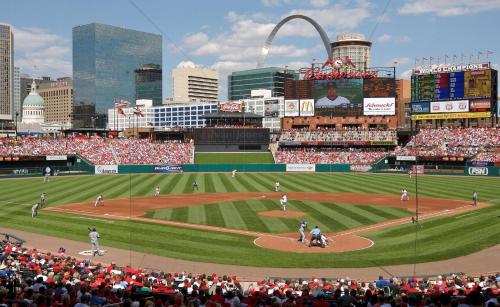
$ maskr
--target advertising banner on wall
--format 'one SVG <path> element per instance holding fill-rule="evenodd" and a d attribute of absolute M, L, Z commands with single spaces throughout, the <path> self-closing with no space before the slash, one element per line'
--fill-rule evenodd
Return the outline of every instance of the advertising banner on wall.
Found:
<path fill-rule="evenodd" d="M 468 118 L 482 118 L 491 117 L 491 112 L 472 112 L 468 113 L 454 113 L 432 114 L 425 114 L 413 115 L 411 116 L 411 120 L 422 120 L 443 119 L 447 119 Z"/>
<path fill-rule="evenodd" d="M 473 110 L 481 109 L 485 110 L 489 110 L 491 107 L 491 103 L 490 99 L 477 99 L 475 100 L 471 100 L 470 105 L 470 109 Z"/>
<path fill-rule="evenodd" d="M 425 113 L 430 113 L 430 102 L 414 102 L 416 103 L 411 103 L 411 112 L 412 114 Z"/>
<path fill-rule="evenodd" d="M 46 160 L 49 161 L 66 161 L 67 159 L 67 155 L 48 155 L 47 157 L 46 155 Z"/>
<path fill-rule="evenodd" d="M 458 100 L 454 101 L 432 101 L 430 104 L 431 110 L 430 108 L 431 113 L 450 113 L 469 112 L 469 101 L 467 100 Z"/>
<path fill-rule="evenodd" d="M 219 107 L 220 111 L 227 112 L 241 112 L 242 110 L 242 105 L 241 103 L 231 102 L 227 102 L 223 103 L 220 103 Z"/>
<path fill-rule="evenodd" d="M 153 169 L 153 172 L 158 173 L 180 173 L 183 171 L 181 165 L 173 164 L 167 164 L 165 165 L 155 165 Z"/>
<path fill-rule="evenodd" d="M 488 176 L 489 172 L 489 168 L 487 167 L 468 167 L 468 174 L 472 176 Z"/>
<path fill-rule="evenodd" d="M 363 115 L 395 115 L 396 103 L 394 97 L 389 97 L 385 98 L 363 98 Z"/>
<path fill-rule="evenodd" d="M 299 116 L 299 100 L 285 100 L 285 116 L 296 117 L 294 116 Z"/>
<path fill-rule="evenodd" d="M 399 161 L 416 161 L 416 156 L 396 156 L 396 160 Z"/>
<path fill-rule="evenodd" d="M 286 172 L 315 172 L 315 164 L 286 164 Z"/>
<path fill-rule="evenodd" d="M 118 165 L 95 165 L 95 174 L 118 174 Z"/>
<path fill-rule="evenodd" d="M 277 99 L 266 99 L 268 100 L 264 100 L 264 116 L 267 117 L 272 117 L 276 118 L 279 117 L 279 100 Z"/>
<path fill-rule="evenodd" d="M 314 99 L 301 99 L 300 102 L 300 116 L 304 116 L 305 117 L 310 116 L 314 116 Z"/>
<path fill-rule="evenodd" d="M 368 164 L 364 164 L 360 165 L 350 165 L 350 170 L 353 172 L 368 172 L 372 170 L 372 166 Z"/>

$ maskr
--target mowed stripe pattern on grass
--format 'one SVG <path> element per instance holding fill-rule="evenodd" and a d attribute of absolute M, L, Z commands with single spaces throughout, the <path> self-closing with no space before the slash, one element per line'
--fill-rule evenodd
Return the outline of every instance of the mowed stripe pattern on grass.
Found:
<path fill-rule="evenodd" d="M 87 226 L 98 226 L 103 245 L 198 261 L 261 266 L 292 267 L 357 267 L 432 261 L 463 255 L 500 243 L 500 228 L 497 223 L 500 212 L 500 178 L 490 178 L 430 176 L 419 177 L 419 190 L 422 196 L 461 199 L 469 199 L 473 190 L 478 192 L 480 201 L 494 200 L 495 205 L 470 214 L 425 220 L 418 230 L 417 252 L 415 254 L 415 226 L 410 224 L 403 225 L 371 233 L 367 236 L 376 242 L 375 246 L 366 250 L 343 254 L 321 255 L 311 254 L 307 256 L 261 249 L 253 245 L 253 238 L 245 236 L 128 221 L 109 221 L 97 218 L 93 219 L 41 210 L 38 218 L 32 219 L 30 213 L 31 206 L 43 191 L 47 193 L 49 206 L 86 201 L 93 201 L 98 194 L 103 194 L 105 199 L 153 195 L 155 186 L 159 184 L 162 194 L 191 193 L 191 180 L 196 179 L 200 185 L 200 192 L 247 192 L 250 185 L 262 191 L 272 191 L 276 180 L 281 181 L 283 191 L 312 191 L 382 193 L 399 194 L 400 188 L 405 187 L 414 195 L 414 178 L 396 175 L 350 174 L 274 174 L 248 174 L 240 173 L 233 179 L 230 174 L 139 174 L 116 176 L 53 177 L 46 185 L 41 178 L 0 181 L 0 214 L 3 226 L 86 242 L 88 241 Z M 360 206 L 347 206 L 316 203 L 314 207 L 324 213 L 331 209 L 342 216 L 341 225 L 330 227 L 354 227 L 358 224 L 381 221 L 386 217 L 377 212 L 362 210 Z M 183 215 L 200 223 L 225 223 L 224 212 L 219 209 L 212 212 L 194 212 L 190 208 Z M 276 203 L 268 203 L 257 200 L 248 200 L 249 205 L 238 208 L 242 219 L 248 227 L 245 217 L 256 211 L 276 209 Z M 288 220 L 275 224 L 266 220 L 256 219 L 257 227 L 271 231 L 280 231 L 284 228 L 295 228 L 295 220 Z M 54 239 L 54 250 L 59 247 Z M 295 206 L 307 206 L 298 202 Z"/>
<path fill-rule="evenodd" d="M 369 225 L 392 219 L 401 218 L 413 214 L 406 209 L 385 207 L 378 208 L 370 206 L 326 203 L 292 200 L 288 202 L 287 210 L 304 212 L 306 216 L 295 218 L 286 218 L 262 216 L 257 212 L 275 210 L 282 210 L 278 200 L 263 199 L 256 200 L 228 202 L 199 206 L 168 208 L 147 212 L 146 217 L 196 224 L 202 224 L 214 226 L 248 230 L 259 232 L 296 232 L 302 219 L 307 220 L 310 226 L 318 225 L 324 232 L 335 232 L 357 227 Z M 213 220 L 212 216 L 221 216 Z"/>

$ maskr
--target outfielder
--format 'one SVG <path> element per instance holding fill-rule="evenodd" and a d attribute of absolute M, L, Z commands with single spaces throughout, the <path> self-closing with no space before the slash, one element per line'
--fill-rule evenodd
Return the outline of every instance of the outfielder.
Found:
<path fill-rule="evenodd" d="M 32 206 L 32 218 L 36 217 L 37 215 L 37 213 L 39 205 L 40 204 L 36 203 Z"/>
<path fill-rule="evenodd" d="M 89 227 L 89 236 L 92 249 L 92 255 L 94 256 L 98 255 L 101 256 L 102 254 L 100 250 L 99 244 L 99 240 L 100 236 L 95 227 L 94 226 L 91 230 Z"/>
<path fill-rule="evenodd" d="M 412 171 L 411 168 L 408 172 L 409 176 L 410 180 L 412 176 Z"/>
<path fill-rule="evenodd" d="M 49 178 L 51 170 L 50 167 L 47 166 L 44 170 L 44 182 L 49 182 Z"/>
<path fill-rule="evenodd" d="M 279 181 L 276 181 L 275 184 L 275 192 L 279 192 L 280 190 L 280 185 Z"/>
<path fill-rule="evenodd" d="M 285 195 L 283 195 L 280 200 L 280 204 L 281 204 L 283 212 L 284 211 L 286 211 L 287 200 L 287 196 Z"/>
<path fill-rule="evenodd" d="M 104 200 L 102 195 L 98 195 L 98 196 L 95 202 L 94 207 L 98 207 L 96 206 L 100 205 L 104 206 Z"/>
<path fill-rule="evenodd" d="M 401 192 L 401 201 L 407 201 L 409 200 L 408 191 L 406 189 L 402 189 Z"/>
<path fill-rule="evenodd" d="M 232 172 L 232 178 L 235 178 L 237 171 L 235 168 Z"/>
<path fill-rule="evenodd" d="M 155 197 L 158 197 L 160 194 L 160 188 L 158 185 L 155 189 Z"/>
<path fill-rule="evenodd" d="M 304 243 L 305 239 L 305 230 L 307 227 L 307 223 L 306 221 L 302 221 L 300 225 L 299 231 L 300 237 L 298 241 L 301 241 L 299 242 Z"/>
<path fill-rule="evenodd" d="M 40 208 L 45 208 L 46 206 L 46 194 L 43 192 L 40 197 L 41 201 L 40 204 Z"/>
<path fill-rule="evenodd" d="M 192 184 L 192 190 L 194 193 L 195 188 L 198 192 L 198 184 L 196 180 L 194 180 Z"/>

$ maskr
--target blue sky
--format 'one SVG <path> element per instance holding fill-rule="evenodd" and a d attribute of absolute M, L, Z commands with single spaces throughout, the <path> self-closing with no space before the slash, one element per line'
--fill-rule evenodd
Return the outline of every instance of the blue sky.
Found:
<path fill-rule="evenodd" d="M 163 35 L 164 97 L 171 96 L 170 70 L 178 65 L 201 65 L 219 70 L 221 79 L 221 100 L 226 98 L 226 75 L 232 71 L 255 67 L 265 39 L 276 23 L 290 14 L 300 13 L 315 19 L 328 33 L 330 40 L 334 41 L 337 34 L 348 32 L 360 32 L 372 40 L 372 66 L 392 65 L 397 62 L 397 75 L 407 78 L 415 58 L 430 57 L 443 59 L 445 54 L 468 55 L 473 54 L 475 62 L 480 51 L 484 61 L 486 50 L 494 51 L 488 58 L 498 70 L 500 46 L 497 30 L 497 24 L 500 17 L 500 0 L 391 0 L 385 15 L 381 17 L 388 0 L 222 0 L 202 1 L 186 0 L 182 1 L 160 0 L 52 0 L 48 1 L 30 0 L 19 1 L 5 0 L 0 11 L 0 22 L 12 24 L 15 28 L 15 65 L 20 66 L 22 72 L 34 75 L 71 76 L 71 31 L 74 26 L 94 22 L 109 24 Z M 275 38 L 267 60 L 268 65 L 297 68 L 306 66 L 314 58 L 322 61 L 326 56 L 321 40 L 311 25 L 301 20 L 295 20 L 282 27 Z M 134 5 L 143 11 L 147 19 Z"/>

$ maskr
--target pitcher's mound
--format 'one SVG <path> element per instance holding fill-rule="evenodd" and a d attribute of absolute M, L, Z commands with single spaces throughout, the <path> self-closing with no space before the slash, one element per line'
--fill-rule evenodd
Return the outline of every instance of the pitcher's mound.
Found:
<path fill-rule="evenodd" d="M 258 215 L 263 216 L 271 217 L 288 218 L 293 218 L 302 217 L 306 215 L 304 212 L 298 211 L 288 211 L 276 210 L 273 210 L 269 211 L 264 211 L 258 212 Z"/>

